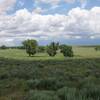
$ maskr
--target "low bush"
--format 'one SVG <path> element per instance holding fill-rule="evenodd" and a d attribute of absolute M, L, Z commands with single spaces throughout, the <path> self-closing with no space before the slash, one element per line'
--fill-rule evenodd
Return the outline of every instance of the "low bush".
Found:
<path fill-rule="evenodd" d="M 73 57 L 73 51 L 71 46 L 63 45 L 60 46 L 61 52 L 61 54 L 62 52 L 64 56 L 67 57 Z"/>
<path fill-rule="evenodd" d="M 34 89 L 45 90 L 43 89 L 48 90 L 56 90 L 64 86 L 65 84 L 58 80 L 54 78 L 48 78 L 46 79 L 38 79 L 32 80 L 32 79 L 27 81 L 27 85 L 28 85 L 30 89 Z"/>
<path fill-rule="evenodd" d="M 50 91 L 41 91 L 33 90 L 35 91 L 30 91 L 26 97 L 25 100 L 60 100 L 56 94 L 54 93 L 56 92 Z"/>
<path fill-rule="evenodd" d="M 57 92 L 58 95 L 61 100 L 72 100 L 76 98 L 76 89 L 74 88 L 62 87 L 64 88 L 59 89 Z"/>

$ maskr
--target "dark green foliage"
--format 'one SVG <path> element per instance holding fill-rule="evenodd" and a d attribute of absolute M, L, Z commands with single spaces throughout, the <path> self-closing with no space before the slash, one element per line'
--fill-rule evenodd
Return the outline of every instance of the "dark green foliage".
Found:
<path fill-rule="evenodd" d="M 3 44 L 0 48 L 1 49 L 6 49 L 8 48 L 4 45 Z"/>
<path fill-rule="evenodd" d="M 88 81 L 85 83 L 84 84 L 82 88 L 81 86 L 80 94 L 86 97 L 87 98 L 93 98 L 93 100 L 98 100 L 98 97 L 100 100 L 100 85 L 98 84 L 95 85 L 95 82 L 91 81 L 86 80 Z M 95 79 L 95 81 L 96 81 L 96 80 Z"/>
<path fill-rule="evenodd" d="M 37 50 L 37 48 L 38 44 L 36 40 L 26 40 L 23 42 L 24 48 L 25 46 L 26 51 L 29 55 L 30 56 L 36 54 Z"/>
<path fill-rule="evenodd" d="M 30 90 L 31 89 L 37 89 L 40 83 L 40 80 L 36 79 L 32 80 L 34 79 L 29 79 L 31 80 L 27 80 L 27 84 Z"/>
<path fill-rule="evenodd" d="M 48 90 L 56 90 L 64 86 L 65 84 L 60 81 L 60 80 L 53 78 L 47 78 L 45 79 L 33 79 L 35 80 L 32 79 L 27 81 L 27 83 L 30 89 L 40 89 L 45 90 L 43 89 Z"/>
<path fill-rule="evenodd" d="M 96 47 L 95 48 L 96 51 L 100 51 L 100 46 L 98 46 Z"/>
<path fill-rule="evenodd" d="M 60 46 L 61 52 L 61 54 L 62 52 L 64 56 L 67 57 L 73 57 L 73 51 L 71 46 L 63 45 Z"/>
<path fill-rule="evenodd" d="M 46 47 L 44 46 L 38 46 L 37 51 L 37 52 L 42 53 L 44 53 L 46 51 Z"/>
<path fill-rule="evenodd" d="M 13 49 L 25 49 L 25 47 L 23 46 L 11 46 L 6 48 Z"/>
<path fill-rule="evenodd" d="M 30 91 L 25 100 L 60 100 L 56 94 L 54 93 L 56 92 L 50 91 Z"/>
<path fill-rule="evenodd" d="M 75 100 L 77 91 L 75 90 L 77 89 L 73 88 L 64 87 L 60 89 L 57 91 L 57 93 L 58 95 L 61 100 L 73 100 L 74 99 Z"/>
<path fill-rule="evenodd" d="M 58 60 L 34 61 L 29 61 L 17 60 L 0 58 L 0 96 L 0 100 L 10 100 L 14 99 L 15 100 L 100 100 L 100 58 L 88 59 L 74 59 Z M 4 98 L 2 99 L 1 99 L 2 96 Z M 4 99 L 5 98 L 6 96 L 6 99 Z"/>
<path fill-rule="evenodd" d="M 56 55 L 57 53 L 57 51 L 59 47 L 59 43 L 52 42 L 51 44 L 47 46 L 47 54 L 48 52 L 49 56 L 53 56 L 52 57 Z"/>
<path fill-rule="evenodd" d="M 60 99 L 61 100 L 99 100 L 100 98 L 100 87 L 98 88 L 92 87 L 86 88 L 82 88 L 84 89 L 79 90 L 75 88 L 72 88 L 64 87 L 60 89 L 57 91 L 58 96 Z"/>

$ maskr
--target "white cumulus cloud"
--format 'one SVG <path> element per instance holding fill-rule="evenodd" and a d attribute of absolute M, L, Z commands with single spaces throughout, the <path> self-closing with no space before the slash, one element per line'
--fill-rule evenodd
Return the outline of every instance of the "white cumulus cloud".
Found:
<path fill-rule="evenodd" d="M 72 38 L 76 39 L 87 38 L 93 39 L 94 38 L 100 38 L 100 7 L 95 7 L 89 10 L 83 9 L 79 8 L 74 8 L 68 12 L 68 15 L 54 14 L 56 15 L 43 15 L 36 13 L 31 13 L 26 9 L 22 9 L 17 11 L 15 14 L 11 15 L 0 15 L 0 45 L 5 43 L 13 45 L 14 43 L 16 44 L 15 40 L 16 42 L 21 41 L 25 39 L 32 38 L 39 40 L 44 40 L 57 39 L 68 39 Z"/>

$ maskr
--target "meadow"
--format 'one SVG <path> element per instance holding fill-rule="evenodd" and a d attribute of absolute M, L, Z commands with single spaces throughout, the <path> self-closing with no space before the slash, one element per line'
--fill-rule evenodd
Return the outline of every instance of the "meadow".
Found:
<path fill-rule="evenodd" d="M 100 51 L 95 51 L 94 47 L 78 47 L 74 46 L 73 49 L 74 53 L 74 57 L 70 58 L 69 57 L 65 57 L 61 54 L 59 53 L 54 57 L 50 57 L 45 53 L 39 53 L 33 56 L 34 57 L 29 57 L 25 52 L 25 50 L 14 49 L 10 49 L 0 50 L 0 100 L 100 100 Z"/>
<path fill-rule="evenodd" d="M 64 54 L 58 53 L 55 57 L 51 57 L 46 53 L 38 53 L 33 56 L 35 57 L 30 57 L 27 55 L 25 50 L 15 49 L 6 49 L 4 50 L 0 50 L 0 57 L 9 58 L 13 59 L 26 60 L 47 60 L 51 59 L 58 60 L 69 59 L 71 58 L 67 58 L 62 55 Z M 95 47 L 88 47 L 74 46 L 73 49 L 74 53 L 74 57 L 71 59 L 75 59 L 88 58 L 99 58 L 100 56 L 100 51 L 97 51 L 93 48 Z"/>

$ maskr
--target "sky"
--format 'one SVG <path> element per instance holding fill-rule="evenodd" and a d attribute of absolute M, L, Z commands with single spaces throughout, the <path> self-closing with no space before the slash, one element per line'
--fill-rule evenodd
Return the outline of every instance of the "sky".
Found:
<path fill-rule="evenodd" d="M 27 39 L 36 39 L 41 45 L 45 45 L 53 41 L 58 42 L 58 41 L 63 44 L 63 43 L 73 45 L 96 45 L 100 44 L 100 0 L 0 0 L 0 46 L 3 45 L 12 46 L 21 45 L 21 42 Z"/>

